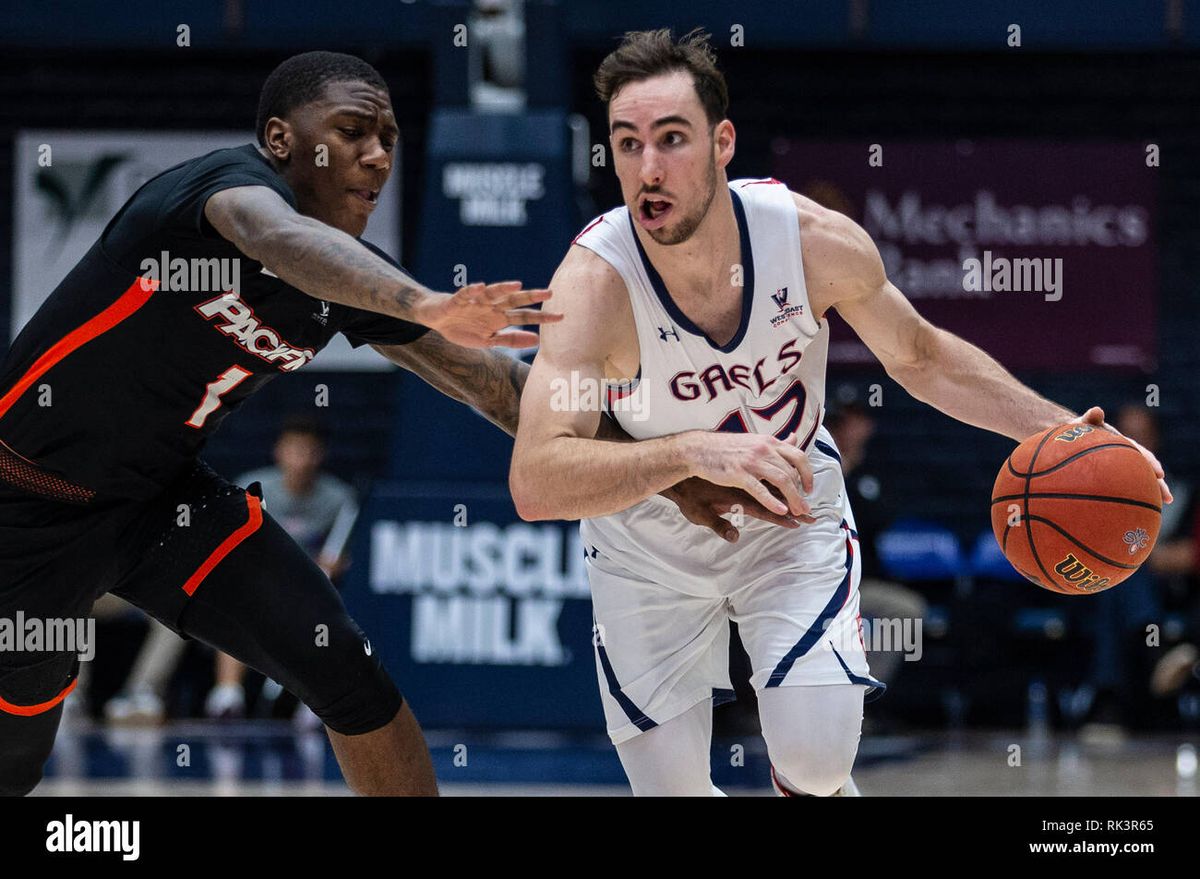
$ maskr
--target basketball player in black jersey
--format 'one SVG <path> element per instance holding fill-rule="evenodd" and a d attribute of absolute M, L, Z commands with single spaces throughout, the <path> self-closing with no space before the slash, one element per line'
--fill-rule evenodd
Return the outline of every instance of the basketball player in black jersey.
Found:
<path fill-rule="evenodd" d="M 211 644 L 275 679 L 302 698 L 325 723 L 347 783 L 356 793 L 437 793 L 431 761 L 417 722 L 325 575 L 263 509 L 258 493 L 232 485 L 197 459 L 205 442 L 227 414 L 277 374 L 298 370 L 339 331 L 355 346 L 368 345 L 514 433 L 525 366 L 490 347 L 531 347 L 537 335 L 506 327 L 549 322 L 558 316 L 527 308 L 550 297 L 548 291 L 522 291 L 519 283 L 473 284 L 450 296 L 426 290 L 377 248 L 358 240 L 390 173 L 397 130 L 385 83 L 373 68 L 354 57 L 316 51 L 285 60 L 264 84 L 257 120 L 258 145 L 216 151 L 169 169 L 140 187 L 19 334 L 0 365 L 0 618 L 83 618 L 99 595 L 112 590 L 183 635 Z M 0 652 L 0 793 L 22 795 L 38 784 L 79 667 L 75 652 Z"/>

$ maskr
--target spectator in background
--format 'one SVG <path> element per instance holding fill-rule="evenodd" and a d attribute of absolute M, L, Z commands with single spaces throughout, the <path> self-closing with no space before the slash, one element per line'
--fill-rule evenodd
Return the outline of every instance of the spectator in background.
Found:
<path fill-rule="evenodd" d="M 831 434 L 841 457 L 841 465 L 847 492 L 857 528 L 861 554 L 862 576 L 860 587 L 860 611 L 868 649 L 868 662 L 873 674 L 891 686 L 903 665 L 903 644 L 894 644 L 890 650 L 874 650 L 869 648 L 880 646 L 870 633 L 871 620 L 900 621 L 906 626 L 914 626 L 913 620 L 923 618 L 927 608 L 926 602 L 919 594 L 903 585 L 885 579 L 876 545 L 877 538 L 890 524 L 892 515 L 883 497 L 883 488 L 880 478 L 864 464 L 868 445 L 876 429 L 875 420 L 868 409 L 855 402 L 850 402 L 829 411 L 824 422 Z"/>
<path fill-rule="evenodd" d="M 335 581 L 348 565 L 345 547 L 358 510 L 354 491 L 350 486 L 322 470 L 327 448 L 326 432 L 317 421 L 306 416 L 292 416 L 285 421 L 274 446 L 275 465 L 251 471 L 235 480 L 240 485 L 260 484 L 264 506 L 296 542 L 310 554 L 330 579 Z M 218 652 L 216 660 L 216 682 L 206 701 L 206 714 L 217 719 L 245 715 L 244 665 L 232 657 Z M 298 720 L 317 719 L 302 704 L 298 703 Z M 278 685 L 271 682 L 263 691 L 279 693 Z"/>
<path fill-rule="evenodd" d="M 166 718 L 166 694 L 167 686 L 186 647 L 186 641 L 153 618 L 147 618 L 149 624 L 146 636 L 124 686 L 120 692 L 105 703 L 103 711 L 106 720 L 110 723 L 136 725 L 157 725 Z M 101 596 L 93 608 L 92 614 L 98 617 L 111 616 L 119 612 L 124 602 L 113 594 Z M 136 610 L 127 605 L 123 608 L 127 613 Z"/>
<path fill-rule="evenodd" d="M 1167 472 L 1174 495 L 1174 503 L 1163 506 L 1161 527 L 1157 545 L 1147 564 L 1118 586 L 1092 596 L 1075 606 L 1083 616 L 1083 626 L 1093 636 L 1093 652 L 1083 693 L 1090 702 L 1081 731 L 1083 738 L 1095 740 L 1120 739 L 1131 719 L 1148 716 L 1151 695 L 1167 695 L 1151 687 L 1151 670 L 1159 657 L 1159 647 L 1147 645 L 1149 625 L 1163 626 L 1163 574 L 1185 569 L 1187 564 L 1180 565 L 1178 548 L 1184 526 L 1183 515 L 1192 491 Z M 1160 443 L 1159 426 L 1153 412 L 1142 403 L 1130 402 L 1120 407 L 1114 425 L 1121 433 L 1158 455 Z M 1177 688 L 1182 682 L 1177 671 L 1171 678 Z M 1192 543 L 1185 535 L 1183 545 Z"/>
<path fill-rule="evenodd" d="M 165 719 L 167 686 L 186 647 L 186 641 L 153 618 L 147 616 L 148 629 L 137 656 L 121 690 L 103 705 L 103 715 L 108 722 L 123 725 L 157 725 Z M 99 620 L 110 620 L 121 615 L 140 615 L 140 611 L 111 593 L 100 596 L 92 607 L 91 615 Z M 81 665 L 77 693 L 82 693 L 90 688 L 92 675 L 91 663 Z"/>

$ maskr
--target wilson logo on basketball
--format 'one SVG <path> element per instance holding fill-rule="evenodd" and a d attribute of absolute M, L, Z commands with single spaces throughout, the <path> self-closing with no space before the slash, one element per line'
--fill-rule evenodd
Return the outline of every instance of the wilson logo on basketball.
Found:
<path fill-rule="evenodd" d="M 1086 425 L 1079 425 L 1071 428 L 1055 437 L 1056 441 L 1073 442 L 1080 437 L 1093 431 L 1093 427 Z"/>
<path fill-rule="evenodd" d="M 1145 548 L 1149 542 L 1149 535 L 1143 528 L 1127 531 L 1123 537 L 1124 542 L 1129 545 L 1129 554 L 1133 555 L 1140 549 Z"/>
<path fill-rule="evenodd" d="M 1099 577 L 1072 554 L 1069 554 L 1054 567 L 1055 572 L 1061 576 L 1066 583 L 1078 589 L 1086 591 L 1094 591 L 1104 588 L 1109 582 L 1108 578 Z"/>

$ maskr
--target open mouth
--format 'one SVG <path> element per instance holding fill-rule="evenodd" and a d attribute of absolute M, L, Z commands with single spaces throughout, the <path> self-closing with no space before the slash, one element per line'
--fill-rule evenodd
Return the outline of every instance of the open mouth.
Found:
<path fill-rule="evenodd" d="M 359 189 L 351 190 L 353 194 L 367 203 L 373 206 L 377 203 L 379 192 L 378 190 Z"/>
<path fill-rule="evenodd" d="M 647 197 L 640 202 L 640 216 L 644 225 L 658 225 L 674 207 L 670 200 Z"/>

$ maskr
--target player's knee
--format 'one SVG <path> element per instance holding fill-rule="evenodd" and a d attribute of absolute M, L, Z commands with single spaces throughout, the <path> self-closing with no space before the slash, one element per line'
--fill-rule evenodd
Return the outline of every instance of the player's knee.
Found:
<path fill-rule="evenodd" d="M 62 709 L 61 703 L 48 711 L 30 716 L 10 714 L 0 710 L 0 797 L 21 797 L 31 792 L 42 781 L 45 764 L 49 758 Z"/>
<path fill-rule="evenodd" d="M 694 757 L 685 753 L 670 753 L 671 740 L 663 740 L 660 744 L 667 747 L 651 748 L 639 747 L 648 743 L 642 741 L 648 734 L 644 733 L 633 740 L 616 746 L 619 758 L 635 797 L 713 797 L 713 787 L 710 774 L 709 757 L 707 753 Z M 687 752 L 684 747 L 676 751 Z"/>
<path fill-rule="evenodd" d="M 813 796 L 829 796 L 836 792 L 849 778 L 857 753 L 858 735 L 839 735 L 801 725 L 781 730 L 764 727 L 770 761 L 786 786 L 796 791 Z"/>
<path fill-rule="evenodd" d="M 770 759 L 785 786 L 812 796 L 827 796 L 836 792 L 849 777 L 856 756 L 861 735 L 863 691 L 858 686 L 816 686 L 812 687 L 767 688 L 759 693 L 760 716 Z"/>
<path fill-rule="evenodd" d="M 831 796 L 843 786 L 849 777 L 853 762 L 853 758 L 842 764 L 828 764 L 822 765 L 814 761 L 812 754 L 797 754 L 785 753 L 781 757 L 771 756 L 771 760 L 780 782 L 788 788 L 796 792 L 818 797 Z"/>
<path fill-rule="evenodd" d="M 404 702 L 401 694 L 368 642 L 360 636 L 349 636 L 331 639 L 331 643 L 342 642 L 339 647 L 291 688 L 326 726 L 343 735 L 359 735 L 380 729 L 393 719 Z"/>
<path fill-rule="evenodd" d="M 22 797 L 32 792 L 42 780 L 45 765 L 49 758 L 61 713 L 61 704 L 47 712 L 30 716 L 16 715 L 0 711 L 0 797 Z"/>
<path fill-rule="evenodd" d="M 392 721 L 403 704 L 403 698 L 398 689 L 386 672 L 380 669 L 375 673 L 360 681 L 356 686 L 334 698 L 331 702 L 316 704 L 310 700 L 305 702 L 327 727 L 343 735 L 360 735 L 378 730 Z"/>
<path fill-rule="evenodd" d="M 43 769 L 40 764 L 36 766 L 28 766 L 0 767 L 0 797 L 22 797 L 32 792 L 43 779 Z"/>

